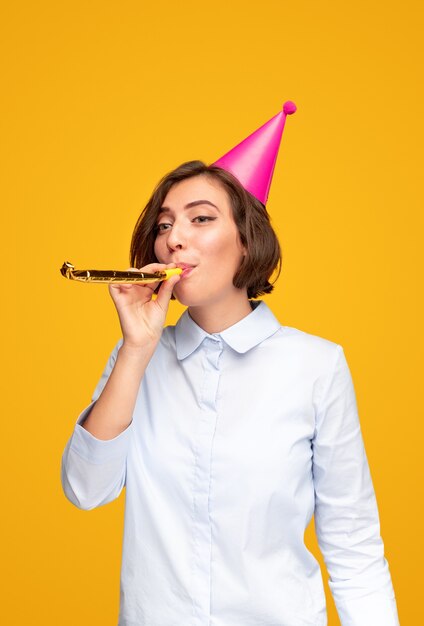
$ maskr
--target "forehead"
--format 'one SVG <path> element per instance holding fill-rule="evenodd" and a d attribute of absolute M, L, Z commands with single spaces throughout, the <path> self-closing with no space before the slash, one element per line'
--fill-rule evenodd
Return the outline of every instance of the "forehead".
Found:
<path fill-rule="evenodd" d="M 221 209 L 230 209 L 229 197 L 225 189 L 219 181 L 210 179 L 203 176 L 196 176 L 181 181 L 174 184 L 168 192 L 162 204 L 172 209 L 176 209 L 184 207 L 188 203 L 200 200 L 208 200 Z"/>

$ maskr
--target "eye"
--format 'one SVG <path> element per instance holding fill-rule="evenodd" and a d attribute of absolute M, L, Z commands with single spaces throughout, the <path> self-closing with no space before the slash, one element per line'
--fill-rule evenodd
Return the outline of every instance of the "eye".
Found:
<path fill-rule="evenodd" d="M 155 226 L 155 231 L 158 232 L 162 232 L 168 229 L 166 228 L 171 225 L 167 223 L 160 223 Z"/>
<path fill-rule="evenodd" d="M 198 224 L 199 223 L 204 223 L 207 221 L 212 221 L 216 219 L 215 217 L 205 216 L 199 216 L 195 218 L 194 217 L 193 221 L 199 220 Z"/>

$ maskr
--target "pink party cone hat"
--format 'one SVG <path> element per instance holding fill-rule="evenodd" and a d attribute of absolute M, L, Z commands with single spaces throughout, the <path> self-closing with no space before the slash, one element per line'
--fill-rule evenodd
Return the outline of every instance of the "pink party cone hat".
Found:
<path fill-rule="evenodd" d="M 232 173 L 247 190 L 261 202 L 266 205 L 279 148 L 287 115 L 293 114 L 296 110 L 296 106 L 293 102 L 289 101 L 284 104 L 282 111 L 276 115 L 215 162 L 213 164 Z"/>

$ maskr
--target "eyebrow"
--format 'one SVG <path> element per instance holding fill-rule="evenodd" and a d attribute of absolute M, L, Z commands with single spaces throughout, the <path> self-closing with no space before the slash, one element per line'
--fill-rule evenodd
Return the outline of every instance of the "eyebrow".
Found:
<path fill-rule="evenodd" d="M 210 205 L 217 209 L 219 211 L 220 211 L 218 207 L 211 202 L 207 200 L 197 200 L 187 204 L 184 206 L 184 210 L 191 208 L 195 206 L 205 204 Z M 162 206 L 160 210 L 160 213 L 173 211 L 168 207 L 166 207 Z"/>

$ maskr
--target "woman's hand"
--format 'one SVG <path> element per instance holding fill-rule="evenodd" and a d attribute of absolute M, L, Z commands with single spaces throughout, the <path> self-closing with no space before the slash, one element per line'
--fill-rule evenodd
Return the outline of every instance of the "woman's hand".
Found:
<path fill-rule="evenodd" d="M 180 280 L 180 275 L 174 275 L 168 280 L 145 284 L 108 284 L 109 291 L 117 310 L 123 335 L 124 345 L 131 349 L 138 349 L 158 342 L 161 336 L 174 285 Z M 175 263 L 167 264 L 153 263 L 139 269 L 131 268 L 126 271 L 141 271 L 151 273 L 176 267 Z M 160 282 L 162 282 L 155 301 L 152 298 L 153 294 Z"/>

